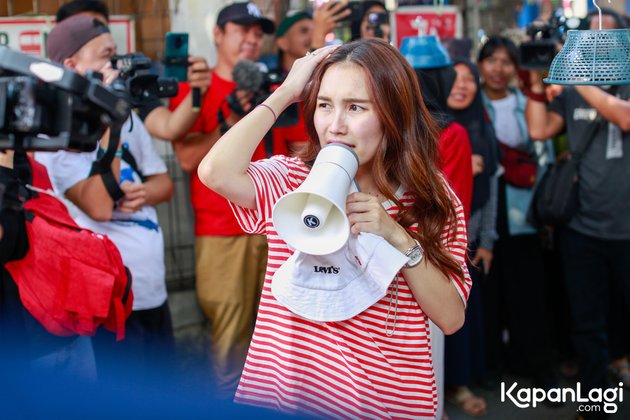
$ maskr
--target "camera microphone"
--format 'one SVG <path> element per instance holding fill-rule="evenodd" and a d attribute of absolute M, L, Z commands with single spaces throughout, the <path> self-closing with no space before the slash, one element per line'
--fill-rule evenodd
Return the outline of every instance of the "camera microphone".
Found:
<path fill-rule="evenodd" d="M 236 96 L 236 91 L 239 90 L 254 94 L 254 98 L 257 97 L 256 93 L 260 90 L 263 83 L 263 74 L 259 65 L 250 61 L 244 60 L 237 63 L 234 67 L 232 73 L 233 80 L 236 85 L 234 92 L 226 98 L 230 109 L 238 115 L 244 115 L 246 112 Z"/>
<path fill-rule="evenodd" d="M 259 90 L 263 81 L 263 75 L 259 66 L 259 65 L 251 61 L 244 60 L 237 63 L 234 67 L 232 73 L 233 80 L 236 84 L 236 89 L 251 92 L 255 92 Z"/>

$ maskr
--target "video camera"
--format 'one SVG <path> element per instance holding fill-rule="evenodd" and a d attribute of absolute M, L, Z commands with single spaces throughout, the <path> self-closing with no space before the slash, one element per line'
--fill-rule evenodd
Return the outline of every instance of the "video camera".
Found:
<path fill-rule="evenodd" d="M 236 89 L 251 92 L 253 96 L 250 102 L 252 109 L 264 101 L 284 80 L 284 74 L 259 67 L 259 64 L 250 61 L 244 60 L 237 63 L 234 67 L 232 73 L 233 79 L 236 84 Z M 288 107 L 279 116 L 273 127 L 285 127 L 297 124 L 299 117 L 298 107 L 297 104 L 293 104 Z M 240 115 L 244 115 L 245 113 L 238 100 L 234 94 L 227 96 L 227 102 L 230 109 Z"/>
<path fill-rule="evenodd" d="M 576 18 L 568 18 L 563 15 L 561 11 L 557 11 L 548 21 L 534 21 L 526 27 L 526 33 L 532 40 L 525 42 L 520 45 L 520 57 L 521 67 L 530 70 L 545 70 L 549 68 L 557 52 L 558 45 L 562 45 L 566 38 L 568 30 L 578 28 L 580 24 L 580 20 Z"/>
<path fill-rule="evenodd" d="M 119 75 L 117 80 L 112 83 L 113 87 L 117 90 L 121 90 L 125 92 L 128 100 L 133 108 L 140 107 L 153 101 L 177 95 L 178 89 L 178 81 L 174 78 L 159 78 L 158 75 L 149 73 L 152 64 L 150 59 L 141 53 L 131 53 L 124 55 L 116 55 L 111 58 L 112 68 L 119 70 Z"/>
<path fill-rule="evenodd" d="M 10 149 L 17 150 L 42 150 L 51 151 L 65 149 L 80 151 L 93 151 L 107 128 L 115 122 L 121 123 L 129 116 L 130 108 L 124 97 L 101 84 L 102 76 L 98 73 L 90 73 L 84 77 L 53 62 L 14 51 L 5 46 L 0 46 L 0 150 Z"/>

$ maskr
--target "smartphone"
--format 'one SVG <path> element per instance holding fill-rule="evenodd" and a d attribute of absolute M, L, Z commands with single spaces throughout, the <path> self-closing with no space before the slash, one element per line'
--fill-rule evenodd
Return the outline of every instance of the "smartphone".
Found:
<path fill-rule="evenodd" d="M 174 78 L 181 82 L 187 81 L 188 53 L 188 45 L 189 33 L 167 32 L 165 41 L 164 76 L 168 78 Z"/>

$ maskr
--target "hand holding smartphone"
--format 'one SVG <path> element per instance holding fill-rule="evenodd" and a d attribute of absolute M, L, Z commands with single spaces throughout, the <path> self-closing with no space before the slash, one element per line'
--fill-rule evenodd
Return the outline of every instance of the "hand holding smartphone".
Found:
<path fill-rule="evenodd" d="M 165 44 L 165 56 L 164 60 L 165 64 L 165 77 L 171 77 L 181 82 L 187 81 L 188 65 L 188 54 L 189 37 L 188 33 L 171 32 L 167 32 Z M 201 95 L 199 88 L 192 88 L 192 107 L 193 111 L 198 111 L 200 107 Z"/>
<path fill-rule="evenodd" d="M 171 77 L 176 79 L 180 82 L 185 82 L 187 79 L 188 53 L 188 33 L 166 32 L 165 51 L 165 57 L 164 61 L 165 65 L 164 73 L 165 77 Z"/>

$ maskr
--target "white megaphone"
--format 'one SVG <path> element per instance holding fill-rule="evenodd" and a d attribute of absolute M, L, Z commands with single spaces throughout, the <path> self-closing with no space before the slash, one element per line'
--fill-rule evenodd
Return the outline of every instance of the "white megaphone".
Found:
<path fill-rule="evenodd" d="M 347 145 L 332 143 L 321 149 L 307 178 L 296 190 L 285 195 L 276 202 L 272 214 L 273 223 L 279 236 L 290 246 L 301 252 L 312 255 L 326 255 L 337 251 L 349 240 L 350 228 L 345 209 L 346 198 L 350 191 L 359 163 L 356 153 Z"/>

